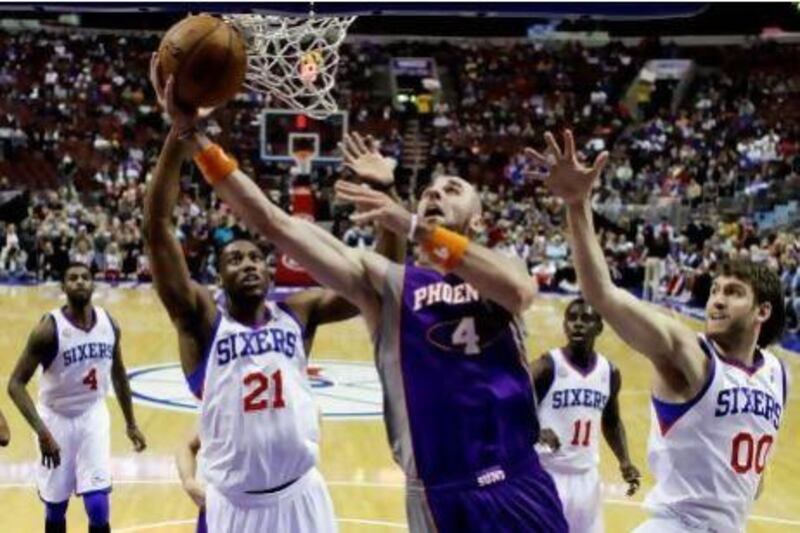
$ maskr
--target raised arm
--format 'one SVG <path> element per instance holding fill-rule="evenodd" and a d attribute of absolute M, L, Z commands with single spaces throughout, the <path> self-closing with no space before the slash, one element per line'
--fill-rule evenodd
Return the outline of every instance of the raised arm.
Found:
<path fill-rule="evenodd" d="M 612 367 L 609 399 L 603 411 L 601 421 L 603 434 L 605 439 L 618 461 L 621 474 L 623 478 L 629 485 L 627 495 L 632 496 L 639 488 L 641 475 L 636 467 L 631 463 L 628 451 L 627 439 L 624 424 L 619 413 L 619 392 L 621 388 L 621 373 L 616 367 Z"/>
<path fill-rule="evenodd" d="M 57 341 L 54 320 L 49 316 L 45 316 L 30 334 L 27 344 L 10 377 L 7 390 L 9 395 L 26 420 L 37 435 L 42 456 L 42 464 L 49 468 L 57 468 L 60 463 L 60 447 L 40 416 L 32 399 L 26 388 L 38 365 L 51 360 L 57 350 Z"/>
<path fill-rule="evenodd" d="M 299 263 L 321 284 L 346 297 L 359 308 L 371 327 L 376 326 L 379 313 L 378 292 L 382 284 L 382 277 L 388 266 L 388 260 L 371 252 L 349 248 L 322 228 L 302 218 L 291 216 L 272 203 L 249 177 L 236 168 L 214 179 L 210 180 L 217 194 L 248 227 L 264 236 Z M 195 133 L 193 137 L 196 154 L 208 153 L 215 145 L 203 134 Z"/>
<path fill-rule="evenodd" d="M 380 154 L 378 143 L 371 136 L 363 137 L 356 132 L 345 136 L 340 146 L 344 156 L 343 161 L 344 166 L 353 172 L 362 185 L 384 192 L 397 203 L 401 202 L 394 186 L 395 181 L 393 167 L 389 159 Z M 316 328 L 320 325 L 346 320 L 359 314 L 358 308 L 346 298 L 329 289 L 312 289 L 295 294 L 288 298 L 287 302 L 305 326 L 306 350 L 309 354 Z M 377 232 L 376 253 L 394 262 L 401 263 L 405 261 L 406 247 L 406 240 L 379 226 Z"/>
<path fill-rule="evenodd" d="M 460 259 L 453 269 L 455 273 L 468 282 L 484 297 L 497 303 L 514 314 L 520 313 L 530 306 L 536 293 L 536 284 L 522 263 L 474 242 L 461 241 L 467 245 L 461 252 Z M 337 196 L 346 201 L 352 202 L 364 211 L 351 217 L 358 221 L 376 222 L 402 238 L 410 237 L 419 244 L 426 246 L 432 242 L 434 234 L 442 228 L 417 219 L 403 207 L 383 193 L 371 190 L 341 180 L 336 183 Z M 439 249 L 434 245 L 433 253 L 439 253 Z M 460 241 L 463 236 L 456 236 Z"/>
<path fill-rule="evenodd" d="M 172 221 L 180 190 L 179 183 L 181 166 L 190 153 L 191 146 L 178 138 L 184 123 L 174 122 L 164 144 L 152 180 L 148 183 L 144 203 L 144 225 L 143 235 L 154 283 L 157 293 L 179 333 L 180 354 L 183 370 L 188 374 L 194 371 L 202 354 L 202 348 L 211 330 L 216 310 L 211 296 L 206 288 L 192 281 L 188 267 Z M 151 76 L 154 88 L 162 101 L 161 92 L 154 55 L 151 65 Z"/>
<path fill-rule="evenodd" d="M 113 354 L 111 373 L 112 384 L 119 404 L 126 423 L 126 434 L 133 444 L 135 452 L 142 452 L 146 447 L 146 442 L 145 438 L 137 426 L 132 405 L 132 397 L 129 383 L 121 352 L 121 331 L 116 321 L 112 319 L 112 325 L 116 334 L 116 341 Z"/>
<path fill-rule="evenodd" d="M 666 400 L 690 397 L 701 388 L 706 378 L 706 360 L 698 344 L 695 333 L 679 322 L 662 314 L 613 284 L 593 224 L 590 202 L 591 191 L 607 160 L 607 153 L 600 154 L 592 167 L 586 167 L 577 161 L 572 134 L 568 130 L 565 134 L 565 148 L 562 152 L 551 133 L 546 135 L 549 153 L 545 156 L 531 149 L 527 153 L 538 163 L 549 170 L 536 176 L 544 180 L 549 189 L 566 203 L 573 262 L 581 290 L 587 301 L 594 306 L 620 337 L 630 346 L 650 359 L 657 371 L 656 392 Z"/>

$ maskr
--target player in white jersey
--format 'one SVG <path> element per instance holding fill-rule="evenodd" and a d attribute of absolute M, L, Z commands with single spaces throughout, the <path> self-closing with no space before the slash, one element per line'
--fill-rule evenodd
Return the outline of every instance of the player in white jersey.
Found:
<path fill-rule="evenodd" d="M 175 120 L 145 197 L 145 236 L 155 287 L 178 332 L 181 364 L 192 391 L 201 400 L 200 451 L 206 485 L 205 504 L 208 530 L 213 533 L 285 532 L 300 533 L 326 533 L 337 529 L 330 496 L 316 465 L 319 454 L 319 422 L 306 373 L 308 348 L 318 325 L 356 316 L 357 309 L 331 291 L 319 289 L 294 294 L 279 304 L 264 300 L 270 282 L 263 251 L 251 240 L 237 239 L 225 245 L 218 253 L 220 283 L 226 297 L 219 307 L 208 289 L 192 280 L 171 221 L 179 193 L 179 173 L 182 162 L 190 153 L 190 144 L 180 141 L 181 123 L 171 100 L 163 100 L 155 56 L 150 70 L 154 88 Z M 379 240 L 379 251 L 404 256 L 400 240 L 385 234 Z M 367 163 L 360 176 L 391 186 L 393 174 L 375 176 Z"/>
<path fill-rule="evenodd" d="M 36 478 L 39 495 L 46 507 L 45 533 L 66 531 L 65 516 L 69 499 L 72 493 L 82 496 L 89 520 L 89 532 L 110 532 L 108 494 L 111 490 L 110 455 L 110 423 L 105 398 L 112 383 L 127 426 L 127 434 L 137 452 L 144 450 L 146 443 L 135 422 L 128 379 L 121 356 L 119 327 L 105 310 L 92 304 L 93 281 L 89 267 L 83 264 L 72 264 L 65 270 L 62 288 L 67 298 L 67 304 L 48 313 L 34 329 L 9 381 L 8 390 L 11 397 L 37 435 L 41 456 Z M 34 406 L 26 387 L 38 366 L 42 366 L 38 405 Z"/>
<path fill-rule="evenodd" d="M 570 531 L 596 533 L 604 531 L 599 466 L 599 435 L 601 431 L 618 460 L 622 477 L 629 485 L 627 495 L 634 495 L 640 484 L 640 472 L 630 461 L 625 430 L 619 411 L 618 397 L 621 386 L 621 373 L 606 358 L 594 351 L 595 340 L 604 327 L 599 314 L 581 298 L 576 298 L 568 304 L 564 314 L 563 328 L 568 341 L 567 346 L 547 352 L 535 362 L 532 372 L 537 400 L 537 411 L 542 429 L 539 440 L 543 448 L 540 452 L 541 461 L 556 483 Z"/>
<path fill-rule="evenodd" d="M 590 168 L 578 162 L 572 132 L 565 131 L 563 152 L 551 133 L 546 134 L 548 149 L 545 155 L 528 148 L 528 154 L 540 169 L 534 172 L 566 204 L 574 263 L 583 295 L 629 346 L 649 359 L 654 366 L 651 434 L 648 457 L 656 483 L 645 503 L 653 516 L 636 531 L 665 533 L 691 531 L 744 532 L 748 513 L 763 481 L 763 474 L 776 438 L 787 396 L 788 376 L 782 363 L 764 348 L 780 339 L 786 319 L 780 280 L 767 266 L 747 261 L 724 262 L 713 284 L 706 308 L 705 335 L 700 337 L 685 324 L 660 312 L 613 285 L 592 223 L 590 193 L 609 155 L 602 153 Z"/>

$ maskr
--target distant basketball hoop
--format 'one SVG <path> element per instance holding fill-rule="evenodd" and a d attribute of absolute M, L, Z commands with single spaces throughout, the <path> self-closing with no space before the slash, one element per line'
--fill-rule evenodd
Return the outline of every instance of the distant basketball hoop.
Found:
<path fill-rule="evenodd" d="M 311 175 L 312 159 L 315 154 L 313 150 L 301 149 L 292 151 L 292 156 L 295 162 L 295 165 L 292 169 L 292 173 L 298 175 Z"/>

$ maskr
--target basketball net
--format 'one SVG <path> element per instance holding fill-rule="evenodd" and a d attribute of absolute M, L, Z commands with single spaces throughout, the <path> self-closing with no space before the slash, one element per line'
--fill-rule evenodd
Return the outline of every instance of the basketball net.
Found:
<path fill-rule="evenodd" d="M 356 17 L 317 17 L 312 14 L 309 18 L 251 14 L 232 14 L 224 17 L 239 30 L 247 46 L 248 64 L 245 86 L 257 92 L 270 95 L 294 109 L 299 110 L 316 119 L 324 119 L 339 109 L 331 95 L 339 62 L 339 47 L 346 36 L 347 30 Z"/>

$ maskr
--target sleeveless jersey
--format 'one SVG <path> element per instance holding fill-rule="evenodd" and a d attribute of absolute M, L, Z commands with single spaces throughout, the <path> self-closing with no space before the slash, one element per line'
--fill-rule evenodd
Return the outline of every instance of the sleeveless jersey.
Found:
<path fill-rule="evenodd" d="M 501 307 L 481 298 L 475 289 L 453 274 L 443 275 L 431 269 L 391 264 L 388 269 L 380 326 L 375 340 L 377 365 L 383 386 L 385 421 L 394 457 L 411 483 L 421 482 L 427 486 L 464 479 L 484 486 L 505 477 L 505 467 L 531 457 L 538 430 L 535 413 L 535 404 L 525 350 L 525 336 L 522 321 Z"/>
<path fill-rule="evenodd" d="M 647 458 L 657 483 L 645 499 L 645 506 L 655 512 L 675 512 L 689 522 L 722 531 L 744 531 L 746 519 L 756 494 L 759 483 L 777 434 L 787 394 L 785 370 L 780 360 L 766 350 L 760 350 L 755 367 L 750 369 L 722 358 L 710 341 L 701 335 L 699 341 L 710 361 L 710 377 L 698 396 L 686 404 L 672 404 L 653 399 L 651 410 L 652 419 Z"/>
<path fill-rule="evenodd" d="M 63 308 L 53 310 L 48 314 L 55 322 L 57 345 L 52 357 L 42 362 L 42 372 L 39 385 L 39 402 L 56 413 L 69 417 L 75 417 L 85 412 L 97 402 L 104 399 L 108 392 L 114 349 L 117 339 L 112 323 L 106 311 L 99 307 L 93 306 L 94 325 L 87 331 L 76 326 L 64 315 Z"/>
<path fill-rule="evenodd" d="M 560 441 L 560 447 L 557 452 L 540 454 L 541 462 L 547 469 L 564 473 L 577 473 L 596 468 L 599 463 L 599 445 L 602 434 L 601 427 L 603 411 L 610 397 L 611 366 L 608 360 L 600 354 L 595 354 L 595 364 L 585 372 L 571 364 L 561 349 L 555 349 L 549 354 L 553 362 L 553 382 L 537 410 L 541 427 L 553 429 Z"/>
<path fill-rule="evenodd" d="M 318 415 L 306 375 L 307 359 L 304 348 L 302 327 L 289 308 L 281 303 L 267 302 L 268 321 L 253 328 L 233 320 L 223 308 L 218 308 L 213 334 L 200 365 L 187 379 L 191 390 L 201 400 L 200 435 L 204 478 L 218 490 L 232 498 L 244 492 L 272 489 L 297 479 L 315 465 L 319 451 Z"/>

